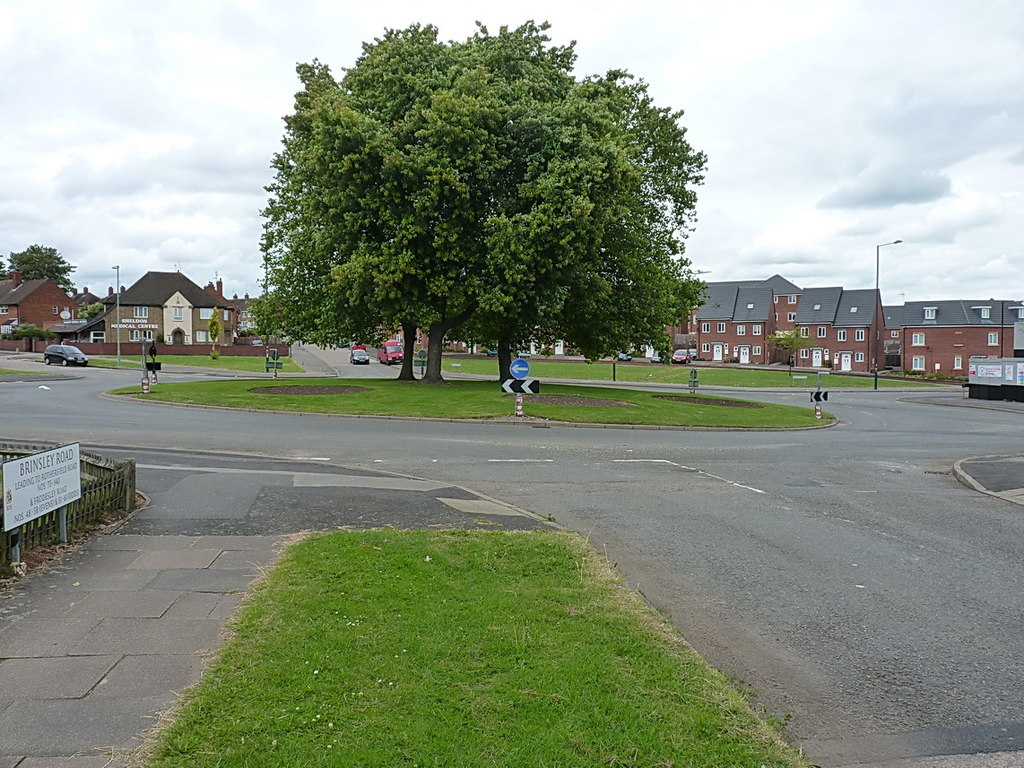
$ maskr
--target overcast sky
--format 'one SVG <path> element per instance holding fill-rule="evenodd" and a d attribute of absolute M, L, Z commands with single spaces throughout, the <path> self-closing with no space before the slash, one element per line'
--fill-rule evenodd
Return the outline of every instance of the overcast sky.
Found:
<path fill-rule="evenodd" d="M 683 110 L 692 145 L 708 155 L 707 181 L 698 191 L 697 224 L 686 254 L 708 281 L 768 278 L 777 272 L 802 287 L 838 285 L 852 289 L 874 287 L 876 245 L 902 238 L 903 243 L 881 249 L 881 286 L 885 303 L 944 298 L 1024 298 L 1024 8 L 1020 0 L 753 1 L 513 2 L 377 2 L 122 0 L 8 0 L 0 5 L 0 103 L 4 120 L 0 156 L 0 256 L 36 243 L 54 247 L 74 266 L 73 281 L 103 295 L 114 282 L 116 264 L 127 286 L 149 270 L 181 271 L 202 286 L 220 276 L 227 295 L 259 294 L 261 216 L 270 169 L 298 84 L 294 65 L 318 58 L 339 74 L 356 60 L 363 42 L 415 22 L 436 24 L 443 39 L 465 39 L 478 19 L 493 29 L 531 19 L 551 22 L 554 42 L 576 41 L 579 77 L 621 67 L 646 80 L 659 105 Z"/>

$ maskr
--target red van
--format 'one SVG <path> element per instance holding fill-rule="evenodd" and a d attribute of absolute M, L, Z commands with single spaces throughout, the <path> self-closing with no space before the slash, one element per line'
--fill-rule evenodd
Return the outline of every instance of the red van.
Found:
<path fill-rule="evenodd" d="M 385 342 L 377 350 L 378 362 L 389 366 L 393 363 L 402 363 L 404 359 L 404 351 L 402 346 L 399 341 L 393 339 Z"/>

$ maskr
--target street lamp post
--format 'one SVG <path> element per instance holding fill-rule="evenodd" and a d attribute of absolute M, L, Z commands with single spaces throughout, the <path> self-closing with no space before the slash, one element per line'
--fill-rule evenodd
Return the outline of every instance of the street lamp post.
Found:
<path fill-rule="evenodd" d="M 114 328 L 117 348 L 116 346 L 117 365 L 119 368 L 121 361 L 120 328 L 120 291 L 119 264 L 113 267 L 116 273 L 115 298 L 116 310 Z"/>
<path fill-rule="evenodd" d="M 876 245 L 876 277 L 875 281 L 876 309 L 880 306 L 882 307 L 882 326 L 884 327 L 885 316 L 884 311 L 884 306 L 881 301 L 879 288 L 880 266 L 880 248 L 888 246 L 902 243 L 902 240 L 896 240 L 892 242 Z M 878 390 L 878 355 L 880 344 L 880 334 L 881 330 L 877 322 L 878 318 L 876 313 L 875 320 L 875 332 L 874 347 L 872 353 L 872 357 L 874 384 L 874 390 Z"/>

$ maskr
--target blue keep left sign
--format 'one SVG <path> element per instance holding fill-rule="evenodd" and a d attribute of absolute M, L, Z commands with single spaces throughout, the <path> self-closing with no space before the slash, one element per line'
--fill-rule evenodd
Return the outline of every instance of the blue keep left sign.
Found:
<path fill-rule="evenodd" d="M 530 369 L 529 363 L 526 360 L 518 358 L 509 365 L 509 373 L 516 379 L 523 380 L 529 375 Z"/>

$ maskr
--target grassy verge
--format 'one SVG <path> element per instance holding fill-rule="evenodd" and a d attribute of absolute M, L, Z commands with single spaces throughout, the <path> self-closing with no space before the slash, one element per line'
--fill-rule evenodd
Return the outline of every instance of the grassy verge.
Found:
<path fill-rule="evenodd" d="M 727 386 L 757 388 L 817 388 L 818 376 L 812 372 L 804 372 L 796 374 L 807 378 L 792 378 L 787 370 L 748 369 L 705 366 L 689 366 L 643 363 L 615 364 L 616 381 L 685 384 L 690 380 L 690 370 L 697 370 L 701 386 Z M 603 361 L 590 364 L 580 361 L 554 361 L 530 358 L 531 377 L 544 378 L 612 381 L 612 363 Z M 498 365 L 496 358 L 478 359 L 449 356 L 444 359 L 443 366 L 446 371 L 498 376 Z M 832 373 L 821 377 L 823 387 L 873 388 L 873 378 Z M 899 388 L 937 385 L 919 381 L 879 379 L 879 388 Z"/>
<path fill-rule="evenodd" d="M 265 372 L 265 358 L 257 356 L 221 356 L 215 360 L 208 355 L 161 355 L 156 359 L 163 364 L 249 372 Z M 90 357 L 89 364 L 95 367 L 141 369 L 141 363 L 139 357 L 129 358 L 122 356 L 121 365 L 117 365 L 116 358 L 104 357 Z M 300 373 L 305 370 L 289 357 L 283 357 L 279 359 L 283 363 L 282 372 Z"/>
<path fill-rule="evenodd" d="M 161 384 L 145 396 L 134 386 L 113 390 L 113 394 L 124 394 L 146 399 L 241 408 L 347 414 L 449 418 L 500 418 L 514 413 L 514 397 L 503 393 L 495 382 L 458 381 L 442 386 L 429 386 L 422 383 L 380 379 L 310 378 L 306 379 L 226 381 Z M 541 397 L 525 396 L 524 415 L 560 421 L 615 424 L 763 428 L 788 428 L 817 425 L 812 409 L 774 404 L 754 404 L 741 400 L 580 386 L 544 384 Z M 586 404 L 580 404 L 577 398 L 585 398 Z M 541 401 L 554 396 L 555 402 Z M 302 394 L 312 388 L 315 394 Z"/>
<path fill-rule="evenodd" d="M 8 369 L 0 368 L 0 375 L 21 375 L 23 374 L 36 375 L 44 373 L 43 371 L 28 371 L 13 369 Z"/>
<path fill-rule="evenodd" d="M 652 766 L 797 768 L 808 764 L 755 717 L 744 699 L 617 579 L 610 567 L 580 538 L 564 533 L 398 532 L 393 530 L 349 532 L 318 536 L 294 546 L 240 612 L 231 639 L 153 751 L 150 768 L 254 768 L 260 766 L 432 766 L 452 768 L 543 766 Z"/>

